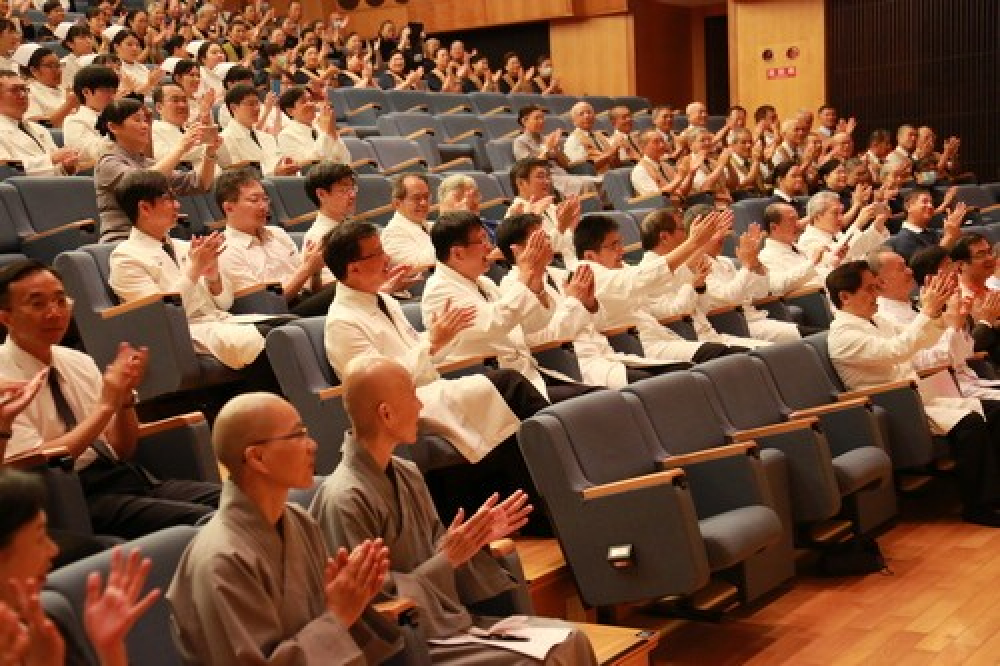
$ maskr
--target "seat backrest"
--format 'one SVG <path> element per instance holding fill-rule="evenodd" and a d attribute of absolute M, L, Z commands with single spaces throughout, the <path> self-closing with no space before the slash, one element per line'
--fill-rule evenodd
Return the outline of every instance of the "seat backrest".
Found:
<path fill-rule="evenodd" d="M 99 216 L 96 200 L 96 192 L 93 179 L 81 176 L 35 177 L 11 177 L 6 181 L 15 188 L 24 204 L 32 228 L 36 231 L 43 231 L 55 228 L 68 223 L 88 218 L 97 221 Z"/>
<path fill-rule="evenodd" d="M 645 97 L 635 96 L 621 96 L 615 98 L 615 104 L 627 107 L 634 113 L 645 112 L 651 111 L 652 107 L 649 99 Z"/>
<path fill-rule="evenodd" d="M 401 112 L 420 111 L 427 112 L 429 109 L 429 93 L 421 91 L 407 90 L 387 90 L 385 94 L 390 111 L 395 112 Z"/>
<path fill-rule="evenodd" d="M 409 160 L 416 158 L 426 161 L 425 157 L 415 141 L 396 136 L 389 137 L 379 136 L 366 139 L 371 145 L 378 159 L 379 163 L 384 170 L 389 170 Z M 424 170 L 417 165 L 418 170 Z"/>
<path fill-rule="evenodd" d="M 682 132 L 684 130 L 689 126 L 689 122 L 686 114 L 680 113 L 674 116 L 672 123 L 672 130 L 676 133 Z"/>
<path fill-rule="evenodd" d="M 602 185 L 603 192 L 607 195 L 615 209 L 621 211 L 626 210 L 629 206 L 628 201 L 633 195 L 630 176 L 631 176 L 631 168 L 620 168 L 611 170 L 604 174 Z"/>
<path fill-rule="evenodd" d="M 733 235 L 738 236 L 744 233 L 752 223 L 762 224 L 764 212 L 769 204 L 769 199 L 763 198 L 750 198 L 733 203 L 730 207 L 734 214 L 733 225 Z"/>
<path fill-rule="evenodd" d="M 621 390 L 634 397 L 642 407 L 655 433 L 659 446 L 666 452 L 677 455 L 707 449 L 725 444 L 726 427 L 727 421 L 706 377 L 691 371 L 681 371 L 668 373 L 628 385 Z"/>
<path fill-rule="evenodd" d="M 757 362 L 747 354 L 733 354 L 695 365 L 693 371 L 709 378 L 715 395 L 729 423 L 738 429 L 748 429 L 782 422 L 790 411 L 781 401 L 773 382 L 762 363 Z"/>
<path fill-rule="evenodd" d="M 273 184 L 283 209 L 291 219 L 317 210 L 317 207 L 308 196 L 305 189 L 305 176 L 272 176 L 267 179 Z"/>
<path fill-rule="evenodd" d="M 421 332 L 425 330 L 425 328 L 422 316 L 421 304 L 418 302 L 405 302 L 400 304 L 409 323 L 416 331 Z"/>
<path fill-rule="evenodd" d="M 445 138 L 452 138 L 469 131 L 474 131 L 478 132 L 480 136 L 485 136 L 485 129 L 483 121 L 476 115 L 469 113 L 457 113 L 438 116 Z"/>
<path fill-rule="evenodd" d="M 563 95 L 547 95 L 543 96 L 545 102 L 541 105 L 547 107 L 551 115 L 563 115 L 569 113 L 573 105 L 580 101 L 580 98 L 572 95 Z"/>
<path fill-rule="evenodd" d="M 18 226 L 18 222 L 14 215 L 9 214 L 6 203 L 0 196 L 0 254 L 21 253 L 21 241 Z M 0 187 L 4 187 L 1 183 Z"/>
<path fill-rule="evenodd" d="M 427 96 L 427 100 L 432 114 L 440 116 L 470 114 L 474 112 L 472 102 L 466 94 L 460 93 L 450 93 L 438 92 Z"/>
<path fill-rule="evenodd" d="M 829 354 L 828 343 L 828 331 L 822 331 L 810 335 L 803 338 L 803 341 L 810 345 L 820 360 L 820 363 L 826 372 L 829 379 L 839 392 L 847 390 L 833 364 Z"/>
<path fill-rule="evenodd" d="M 585 95 L 582 99 L 592 106 L 595 114 L 600 114 L 609 110 L 615 106 L 615 101 L 611 96 L 591 95 Z"/>
<path fill-rule="evenodd" d="M 181 660 L 173 642 L 169 606 L 163 599 L 156 603 L 138 620 L 126 638 L 126 648 L 130 662 L 150 666 L 181 666 Z M 189 526 L 174 526 L 130 542 L 128 548 L 136 548 L 153 562 L 146 584 L 148 589 L 155 587 L 166 590 L 169 586 L 181 557 L 199 528 Z M 77 618 L 84 618 L 87 589 L 87 582 L 90 572 L 99 571 L 106 582 L 110 568 L 112 552 L 106 551 L 56 570 L 49 575 L 45 586 L 63 596 L 70 604 Z"/>
<path fill-rule="evenodd" d="M 799 341 L 790 342 L 756 348 L 750 353 L 766 366 L 784 403 L 793 409 L 802 409 L 830 403 L 839 391 L 832 381 L 816 349 L 807 342 Z"/>
<path fill-rule="evenodd" d="M 356 212 L 361 213 L 385 206 L 391 202 L 391 187 L 390 182 L 384 175 L 377 174 L 358 174 L 357 181 L 359 190 L 356 201 Z M 392 216 L 393 212 L 390 210 L 370 219 L 374 223 L 384 227 Z"/>
<path fill-rule="evenodd" d="M 499 93 L 487 92 L 473 92 L 468 96 L 476 113 L 481 114 L 486 114 L 499 110 L 510 112 L 510 104 L 507 95 Z"/>
<path fill-rule="evenodd" d="M 483 115 L 479 116 L 484 128 L 487 139 L 493 140 L 507 138 L 513 138 L 513 134 L 519 133 L 521 128 L 515 115 L 511 114 L 496 114 L 494 115 Z"/>
<path fill-rule="evenodd" d="M 508 138 L 506 139 L 497 139 L 488 141 L 486 145 L 487 154 L 493 171 L 509 171 L 514 163 L 514 157 L 512 145 L 513 139 Z"/>
<path fill-rule="evenodd" d="M 954 202 L 961 202 L 970 207 L 983 208 L 994 205 L 993 197 L 990 192 L 978 185 L 970 184 L 955 185 L 956 191 Z M 939 188 L 945 191 L 950 188 Z M 942 197 L 945 192 L 941 191 Z"/>
<path fill-rule="evenodd" d="M 339 88 L 332 92 L 343 98 L 348 111 L 353 111 L 367 104 L 372 104 L 376 105 L 378 114 L 389 112 L 387 97 L 382 90 L 375 88 L 355 88 Z"/>

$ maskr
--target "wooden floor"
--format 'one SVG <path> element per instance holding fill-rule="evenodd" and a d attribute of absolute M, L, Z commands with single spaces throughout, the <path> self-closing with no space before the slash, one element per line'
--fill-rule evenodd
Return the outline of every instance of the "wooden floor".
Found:
<path fill-rule="evenodd" d="M 800 575 L 783 590 L 754 607 L 737 610 L 719 624 L 667 621 L 636 613 L 627 619 L 628 626 L 661 627 L 664 633 L 652 663 L 658 665 L 793 664 L 797 665 L 886 664 L 901 666 L 929 664 L 1000 665 L 1000 530 L 967 525 L 958 521 L 954 494 L 939 480 L 924 496 L 905 500 L 899 523 L 878 540 L 894 574 L 837 579 L 821 578 L 809 573 L 809 563 L 803 560 Z"/>

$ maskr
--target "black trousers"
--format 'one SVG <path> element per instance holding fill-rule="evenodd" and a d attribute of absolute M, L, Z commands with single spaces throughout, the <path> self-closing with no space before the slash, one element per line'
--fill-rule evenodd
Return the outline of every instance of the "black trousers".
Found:
<path fill-rule="evenodd" d="M 967 415 L 948 432 L 949 447 L 956 464 L 955 471 L 963 510 L 967 511 L 993 504 L 1000 500 L 1000 401 L 982 400 L 985 418 L 975 413 Z"/>
<path fill-rule="evenodd" d="M 214 483 L 186 480 L 170 480 L 150 482 L 143 474 L 137 473 L 134 465 L 114 463 L 100 458 L 79 473 L 87 500 L 94 532 L 132 539 L 175 525 L 192 525 L 218 508 L 221 486 Z"/>
<path fill-rule="evenodd" d="M 690 369 L 693 364 L 684 362 L 678 362 L 659 365 L 636 367 L 626 367 L 626 375 L 628 383 L 634 383 L 642 380 L 672 372 Z"/>
<path fill-rule="evenodd" d="M 289 311 L 294 314 L 300 317 L 326 316 L 335 295 L 336 287 L 336 283 L 333 283 L 314 293 L 308 294 L 303 297 L 296 297 L 290 303 Z"/>
<path fill-rule="evenodd" d="M 737 346 L 728 346 L 723 344 L 710 342 L 704 342 L 696 351 L 691 362 L 698 363 L 733 354 L 749 352 L 748 348 Z"/>

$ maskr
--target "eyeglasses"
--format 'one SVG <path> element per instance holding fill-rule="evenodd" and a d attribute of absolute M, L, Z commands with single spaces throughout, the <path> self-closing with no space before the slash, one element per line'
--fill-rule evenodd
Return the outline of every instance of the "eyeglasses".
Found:
<path fill-rule="evenodd" d="M 262 196 L 253 196 L 239 199 L 239 203 L 244 203 L 252 205 L 269 204 L 270 200 L 269 196 L 264 195 Z"/>
<path fill-rule="evenodd" d="M 354 260 L 356 262 L 366 261 L 375 258 L 385 257 L 386 253 L 382 247 L 377 252 L 367 255 L 363 255 Z"/>
<path fill-rule="evenodd" d="M 42 314 L 46 312 L 54 306 L 59 311 L 66 311 L 72 309 L 74 303 L 73 299 L 63 294 L 49 298 L 33 297 L 24 303 L 23 307 L 34 314 Z"/>
<path fill-rule="evenodd" d="M 303 425 L 292 432 L 287 434 L 278 436 L 253 440 L 248 445 L 257 445 L 277 441 L 290 441 L 300 439 L 305 439 L 311 437 L 307 427 Z"/>
<path fill-rule="evenodd" d="M 619 251 L 624 249 L 623 241 L 617 240 L 610 243 L 602 244 L 599 249 L 606 250 Z"/>
<path fill-rule="evenodd" d="M 62 65 L 57 61 L 55 62 L 44 62 L 39 64 L 39 67 L 43 68 L 52 69 L 59 69 Z"/>
<path fill-rule="evenodd" d="M 332 189 L 336 190 L 338 193 L 346 195 L 357 195 L 359 192 L 359 185 L 335 185 Z"/>

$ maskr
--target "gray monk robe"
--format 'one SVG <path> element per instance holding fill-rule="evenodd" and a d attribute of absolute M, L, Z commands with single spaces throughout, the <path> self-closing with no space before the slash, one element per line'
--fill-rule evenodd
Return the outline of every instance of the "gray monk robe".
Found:
<path fill-rule="evenodd" d="M 306 665 L 352 665 L 376 664 L 402 647 L 397 629 L 369 608 L 355 625 L 347 629 L 325 606 L 324 579 L 327 551 L 316 523 L 301 508 L 288 504 L 276 528 L 267 522 L 257 506 L 231 481 L 225 482 L 218 512 L 200 531 L 184 553 L 167 594 L 179 650 L 186 664 L 203 666 Z"/>
<path fill-rule="evenodd" d="M 451 637 L 475 625 L 486 628 L 495 623 L 498 618 L 479 618 L 468 613 L 467 605 L 484 601 L 515 587 L 512 577 L 484 550 L 456 570 L 436 546 L 446 533 L 420 472 L 412 463 L 393 456 L 387 471 L 379 468 L 371 456 L 349 433 L 345 438 L 342 461 L 321 486 L 309 510 L 319 523 L 329 548 L 344 546 L 350 548 L 368 538 L 382 537 L 390 553 L 390 574 L 384 590 L 388 595 L 410 598 L 419 607 L 419 625 L 429 639 Z M 472 644 L 443 646 L 430 643 L 432 662 L 467 665 L 522 665 L 539 664 L 536 660 L 492 645 Z M 546 664 L 581 666 L 597 663 L 589 642 L 583 632 L 573 631 L 565 642 L 555 647 L 545 660 Z M 531 626 L 567 626 L 558 620 L 530 618 Z"/>

